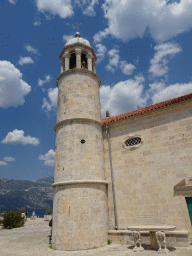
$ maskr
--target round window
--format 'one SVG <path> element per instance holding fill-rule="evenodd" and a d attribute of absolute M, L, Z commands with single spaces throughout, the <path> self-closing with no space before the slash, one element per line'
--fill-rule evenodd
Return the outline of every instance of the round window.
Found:
<path fill-rule="evenodd" d="M 127 140 L 126 139 L 125 145 L 128 146 L 133 146 L 138 144 L 141 143 L 141 138 L 139 137 L 134 137 L 136 138 L 131 138 Z"/>

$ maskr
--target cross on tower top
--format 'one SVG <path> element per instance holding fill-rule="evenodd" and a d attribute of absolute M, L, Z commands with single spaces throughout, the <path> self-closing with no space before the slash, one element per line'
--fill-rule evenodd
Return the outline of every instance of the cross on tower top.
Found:
<path fill-rule="evenodd" d="M 78 33 L 79 26 L 81 25 L 81 23 L 79 24 L 76 22 L 76 24 L 74 23 L 76 26 L 72 29 L 76 28 Z"/>

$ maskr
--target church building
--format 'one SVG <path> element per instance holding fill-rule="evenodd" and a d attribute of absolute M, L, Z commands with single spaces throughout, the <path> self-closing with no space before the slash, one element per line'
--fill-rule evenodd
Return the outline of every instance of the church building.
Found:
<path fill-rule="evenodd" d="M 57 115 L 57 122 L 54 128 L 56 133 L 55 154 L 54 190 L 52 248 L 59 250 L 84 250 L 106 246 L 108 239 L 115 243 L 132 245 L 132 231 L 127 229 L 128 226 L 138 225 L 171 225 L 176 227 L 174 231 L 166 231 L 167 246 L 189 246 L 191 237 L 192 213 L 192 93 L 120 115 L 111 117 L 107 111 L 105 119 L 101 120 L 101 112 L 99 88 L 101 84 L 100 78 L 96 73 L 96 62 L 97 58 L 94 51 L 89 42 L 81 37 L 77 31 L 74 38 L 67 41 L 60 54 L 61 73 L 58 77 L 56 83 L 58 90 Z M 150 244 L 149 231 L 141 231 L 142 243 Z"/>

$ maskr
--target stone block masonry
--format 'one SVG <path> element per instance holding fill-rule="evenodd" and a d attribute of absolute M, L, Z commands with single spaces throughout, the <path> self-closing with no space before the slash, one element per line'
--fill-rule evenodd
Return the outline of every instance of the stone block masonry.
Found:
<path fill-rule="evenodd" d="M 88 70 L 83 70 L 77 69 L 65 71 L 58 86 L 58 98 L 57 123 L 55 126 L 56 135 L 55 158 L 54 189 L 53 214 L 53 219 L 52 248 L 59 250 L 81 250 L 101 247 L 107 245 L 108 219 L 108 209 L 107 202 L 108 182 L 105 181 L 103 144 L 100 101 L 99 91 L 100 81 L 96 74 Z"/>
<path fill-rule="evenodd" d="M 190 128 L 192 124 L 192 118 L 191 114 L 192 108 L 192 102 L 188 102 L 162 110 L 162 108 L 152 113 L 147 113 L 142 116 L 137 116 L 109 124 L 113 170 L 117 209 L 118 229 L 123 230 L 130 225 L 147 225 L 153 224 L 166 225 L 175 225 L 177 233 L 175 236 L 175 244 L 181 244 L 179 238 L 179 231 L 185 230 L 189 235 L 191 228 L 191 224 L 187 207 L 185 196 L 174 192 L 174 188 L 177 184 L 187 177 L 191 177 L 192 156 L 192 133 Z M 109 183 L 108 198 L 109 212 L 110 230 L 114 230 L 115 226 L 114 220 L 113 201 L 111 183 L 111 178 L 109 160 L 108 141 L 105 126 L 103 126 L 104 149 L 105 159 L 105 168 L 106 178 Z M 143 143 L 140 147 L 132 149 L 124 148 L 122 145 L 126 138 L 135 134 L 141 136 Z M 186 234 L 185 241 L 185 245 L 189 243 L 189 238 Z M 151 127 L 151 123 L 156 125 Z M 183 239 L 181 233 L 181 240 Z"/>

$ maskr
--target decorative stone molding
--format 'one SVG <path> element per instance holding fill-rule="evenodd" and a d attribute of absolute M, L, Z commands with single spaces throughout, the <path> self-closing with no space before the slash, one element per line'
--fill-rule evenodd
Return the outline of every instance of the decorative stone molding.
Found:
<path fill-rule="evenodd" d="M 95 60 L 97 60 L 97 58 L 94 51 L 92 47 L 81 43 L 73 43 L 75 44 L 66 45 L 64 46 L 59 56 L 60 60 L 61 59 L 64 52 L 70 50 L 68 49 L 74 48 L 78 46 L 79 46 L 83 49 L 86 50 L 91 51 L 91 52 L 93 55 Z"/>
<path fill-rule="evenodd" d="M 188 177 L 184 179 L 175 186 L 174 185 L 174 190 L 177 194 L 187 197 L 191 197 L 192 195 L 192 177 Z"/>
<path fill-rule="evenodd" d="M 56 81 L 57 88 L 58 86 L 59 80 L 65 76 L 73 74 L 85 74 L 89 75 L 93 77 L 97 80 L 97 81 L 100 88 L 101 82 L 101 81 L 98 75 L 91 71 L 84 69 L 79 69 L 75 68 L 77 69 L 69 69 L 59 75 Z"/>
<path fill-rule="evenodd" d="M 64 58 L 70 58 L 70 53 L 66 52 L 64 55 Z"/>
<path fill-rule="evenodd" d="M 67 185 L 80 184 L 95 184 L 108 185 L 108 182 L 104 180 L 69 180 L 71 181 L 67 181 L 57 182 L 53 184 L 52 183 L 52 187 Z"/>
<path fill-rule="evenodd" d="M 83 50 L 79 48 L 75 48 L 75 50 L 76 54 L 81 55 L 82 51 Z"/>
<path fill-rule="evenodd" d="M 143 140 L 141 136 L 142 135 L 135 134 L 137 135 L 130 135 L 125 138 L 124 139 L 123 145 L 122 143 L 123 148 L 128 149 L 134 149 L 139 147 L 143 144 Z M 141 142 L 135 145 L 129 146 L 126 145 L 127 140 L 131 139 L 135 139 L 133 138 L 140 138 L 141 140 Z"/>
<path fill-rule="evenodd" d="M 88 58 L 93 58 L 93 56 L 90 52 L 86 54 L 87 58 L 90 59 Z"/>
<path fill-rule="evenodd" d="M 74 118 L 72 119 L 67 119 L 57 123 L 54 127 L 54 130 L 57 131 L 57 129 L 61 126 L 65 124 L 77 122 L 79 123 L 80 122 L 84 122 L 93 123 L 99 125 L 101 127 L 102 127 L 102 123 L 98 121 L 92 119 L 82 118 Z"/>

